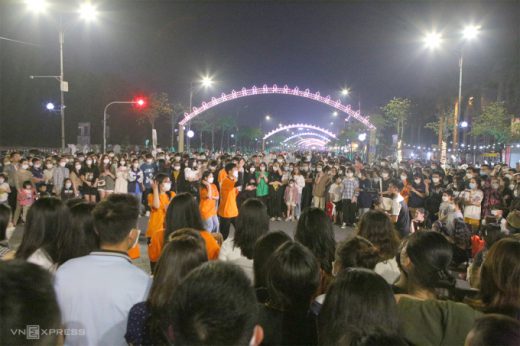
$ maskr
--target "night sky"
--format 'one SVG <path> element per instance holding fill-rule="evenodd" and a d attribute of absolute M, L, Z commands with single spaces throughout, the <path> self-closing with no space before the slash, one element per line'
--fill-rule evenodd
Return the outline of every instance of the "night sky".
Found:
<path fill-rule="evenodd" d="M 348 87 L 353 91 L 345 101 L 356 109 L 360 104 L 363 114 L 374 112 L 395 96 L 416 99 L 434 98 L 440 93 L 457 95 L 459 36 L 462 25 L 469 23 L 480 24 L 483 31 L 479 40 L 464 48 L 465 59 L 464 82 L 467 86 L 482 83 L 488 79 L 492 63 L 506 54 L 519 54 L 514 40 L 519 38 L 519 1 L 457 2 L 392 1 L 388 2 L 357 1 L 353 2 L 301 1 L 233 2 L 173 1 L 106 1 L 98 2 L 101 14 L 96 23 L 85 25 L 76 20 L 73 13 L 64 13 L 68 27 L 65 38 L 65 80 L 77 72 L 116 76 L 143 92 L 167 92 L 172 102 L 188 103 L 190 81 L 198 81 L 202 75 L 212 75 L 217 82 L 211 90 L 201 90 L 194 98 L 194 105 L 233 89 L 264 84 L 307 88 L 338 99 L 340 88 Z M 5 97 L 6 89 L 21 88 L 20 95 L 32 95 L 31 102 L 37 101 L 33 95 L 56 94 L 56 83 L 52 81 L 26 82 L 28 74 L 57 74 L 59 70 L 57 30 L 54 24 L 59 15 L 57 9 L 38 19 L 25 11 L 22 1 L 3 2 L 0 8 L 0 36 L 36 43 L 38 48 L 0 40 L 1 93 Z M 224 104 L 214 109 L 217 114 L 239 115 L 239 123 L 258 126 L 266 113 L 274 116 L 273 124 L 261 124 L 266 127 L 281 123 L 306 122 L 330 128 L 332 110 L 328 107 L 305 99 L 287 96 L 256 96 Z M 15 102 L 4 98 L 1 105 L 0 144 L 54 145 L 60 142 L 41 135 L 42 118 L 48 120 L 50 134 L 58 133 L 59 123 L 49 117 L 38 104 L 22 107 L 23 97 Z M 446 40 L 441 50 L 432 53 L 423 48 L 422 35 L 434 28 L 453 38 Z M 74 116 L 71 104 L 67 120 L 67 142 L 72 142 L 77 121 L 95 121 L 86 115 Z M 29 136 L 18 128 L 27 122 L 41 126 L 30 126 Z M 102 103 L 91 110 L 97 116 L 102 116 Z M 71 93 L 88 93 L 71 83 Z M 123 136 L 116 129 L 113 136 Z"/>

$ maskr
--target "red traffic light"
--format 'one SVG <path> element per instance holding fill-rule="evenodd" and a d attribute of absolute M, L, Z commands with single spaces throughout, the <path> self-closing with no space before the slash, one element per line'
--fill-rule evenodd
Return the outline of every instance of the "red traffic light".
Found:
<path fill-rule="evenodd" d="M 144 108 L 146 106 L 146 102 L 147 103 L 145 98 L 139 97 L 140 98 L 135 98 L 133 102 L 136 107 L 139 108 Z"/>

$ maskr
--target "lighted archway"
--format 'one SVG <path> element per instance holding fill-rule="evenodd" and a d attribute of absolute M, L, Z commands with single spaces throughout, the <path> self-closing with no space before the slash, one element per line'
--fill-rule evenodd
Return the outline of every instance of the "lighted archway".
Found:
<path fill-rule="evenodd" d="M 210 102 L 203 102 L 200 107 L 193 107 L 189 113 L 185 113 L 183 118 L 179 123 L 179 150 L 183 151 L 184 143 L 184 126 L 194 118 L 205 111 L 225 102 L 231 101 L 239 98 L 258 95 L 267 95 L 272 94 L 296 96 L 305 98 L 325 104 L 354 118 L 362 123 L 370 129 L 376 130 L 376 128 L 367 117 L 362 116 L 359 110 L 357 111 L 352 110 L 351 106 L 342 104 L 341 100 L 332 100 L 330 96 L 322 97 L 319 92 L 312 93 L 309 89 L 301 90 L 298 87 L 290 88 L 286 85 L 283 87 L 279 87 L 275 84 L 271 87 L 264 84 L 261 88 L 254 86 L 248 89 L 244 87 L 239 91 L 232 90 L 229 94 L 222 93 L 218 98 L 213 97 Z"/>
<path fill-rule="evenodd" d="M 327 146 L 327 142 L 323 141 L 323 140 L 308 138 L 309 139 L 304 139 L 300 140 L 294 144 L 297 147 L 309 147 L 313 146 L 317 147 L 324 148 Z"/>
<path fill-rule="evenodd" d="M 321 139 L 325 141 L 330 142 L 330 140 L 329 138 L 318 133 L 312 132 L 301 132 L 303 133 L 298 133 L 291 136 L 282 141 L 282 143 L 286 143 L 292 140 L 297 138 L 310 137 Z"/>
<path fill-rule="evenodd" d="M 270 137 L 280 132 L 296 128 L 299 129 L 306 129 L 316 131 L 321 133 L 331 138 L 336 138 L 335 134 L 327 130 L 320 127 L 314 125 L 304 124 L 289 124 L 291 125 L 280 126 L 264 135 L 263 139 L 264 141 Z"/>

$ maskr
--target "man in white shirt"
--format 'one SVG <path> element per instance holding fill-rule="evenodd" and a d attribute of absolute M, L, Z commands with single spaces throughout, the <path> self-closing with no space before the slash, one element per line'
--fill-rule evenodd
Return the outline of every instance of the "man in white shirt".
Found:
<path fill-rule="evenodd" d="M 127 345 L 124 338 L 129 310 L 134 304 L 146 300 L 151 282 L 149 275 L 132 264 L 127 252 L 138 239 L 139 232 L 136 228 L 139 211 L 138 201 L 130 194 L 113 194 L 97 205 L 93 212 L 95 229 L 100 239 L 100 250 L 92 252 L 89 255 L 67 261 L 56 271 L 55 288 L 62 314 L 62 318 L 65 329 L 74 331 L 65 337 L 65 345 Z"/>

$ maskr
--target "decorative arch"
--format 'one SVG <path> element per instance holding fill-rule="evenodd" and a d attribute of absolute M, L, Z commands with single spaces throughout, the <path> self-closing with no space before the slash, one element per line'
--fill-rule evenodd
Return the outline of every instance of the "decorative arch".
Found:
<path fill-rule="evenodd" d="M 331 138 L 336 138 L 335 134 L 327 130 L 314 125 L 304 124 L 291 124 L 289 125 L 281 126 L 271 131 L 264 135 L 263 139 L 264 141 L 277 133 L 288 130 L 296 128 L 301 129 L 307 129 L 317 131 Z"/>
<path fill-rule="evenodd" d="M 340 100 L 332 100 L 330 96 L 322 97 L 319 92 L 311 93 L 309 89 L 301 90 L 298 87 L 290 88 L 286 85 L 283 87 L 278 87 L 275 83 L 271 88 L 265 84 L 260 88 L 254 86 L 249 89 L 244 87 L 239 91 L 232 90 L 229 94 L 222 93 L 220 97 L 216 98 L 214 97 L 208 102 L 203 102 L 200 107 L 194 107 L 190 111 L 190 113 L 185 113 L 183 118 L 179 123 L 181 127 L 186 125 L 188 122 L 201 113 L 207 110 L 225 102 L 244 97 L 258 95 L 276 94 L 283 95 L 288 95 L 302 97 L 322 103 L 334 108 L 339 111 L 343 112 L 361 122 L 370 129 L 375 129 L 376 127 L 369 121 L 368 117 L 362 116 L 359 110 L 357 111 L 352 110 L 351 106 L 342 104 Z"/>
<path fill-rule="evenodd" d="M 330 142 L 330 140 L 329 138 L 318 133 L 312 132 L 301 132 L 303 133 L 298 133 L 291 136 L 285 139 L 282 143 L 286 143 L 296 138 L 309 137 L 309 136 L 313 138 L 321 139 L 325 141 Z"/>
<path fill-rule="evenodd" d="M 303 146 L 307 147 L 311 146 L 326 147 L 328 142 L 321 140 L 317 139 L 307 138 L 308 139 L 303 139 L 296 142 L 295 145 L 299 147 Z"/>

